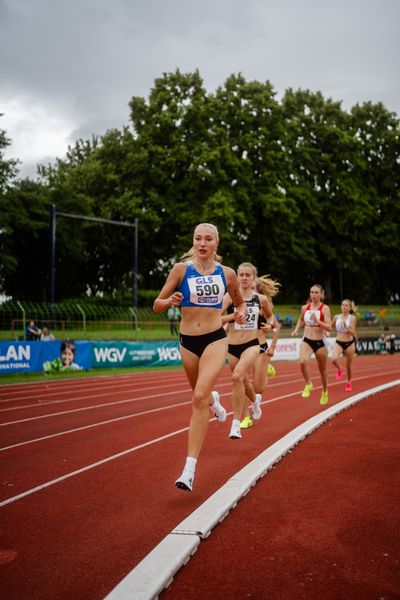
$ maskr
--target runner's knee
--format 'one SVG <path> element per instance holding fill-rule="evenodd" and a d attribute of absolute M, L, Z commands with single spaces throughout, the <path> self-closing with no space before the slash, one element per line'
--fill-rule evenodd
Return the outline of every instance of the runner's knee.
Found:
<path fill-rule="evenodd" d="M 245 373 L 241 373 L 240 371 L 234 371 L 232 374 L 232 382 L 234 386 L 241 385 L 244 381 L 245 377 Z"/>
<path fill-rule="evenodd" d="M 204 391 L 205 390 L 197 389 L 193 392 L 192 401 L 193 408 L 199 409 L 203 409 L 207 408 L 208 410 L 209 399 L 209 395 L 204 393 Z"/>

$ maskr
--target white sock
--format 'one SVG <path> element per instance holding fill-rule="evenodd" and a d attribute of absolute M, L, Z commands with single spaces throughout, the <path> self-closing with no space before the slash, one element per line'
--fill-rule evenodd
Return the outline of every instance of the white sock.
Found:
<path fill-rule="evenodd" d="M 213 403 L 209 405 L 211 409 L 213 409 L 217 408 L 218 404 L 217 400 L 218 398 L 218 396 L 216 392 L 214 396 L 214 391 L 213 393 L 212 391 L 211 396 L 213 400 Z"/>
<path fill-rule="evenodd" d="M 236 419 L 233 419 L 232 424 L 232 428 L 235 425 L 239 427 L 240 427 L 240 420 Z"/>
<path fill-rule="evenodd" d="M 193 476 L 194 475 L 197 461 L 197 459 L 192 457 L 187 457 L 184 469 L 184 473 L 186 471 L 188 474 Z"/>

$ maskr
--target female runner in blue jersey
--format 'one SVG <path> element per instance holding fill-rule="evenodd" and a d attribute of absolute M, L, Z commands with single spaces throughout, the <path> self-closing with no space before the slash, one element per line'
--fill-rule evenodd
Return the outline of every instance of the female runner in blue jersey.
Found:
<path fill-rule="evenodd" d="M 209 405 L 219 420 L 225 420 L 226 412 L 214 397 L 214 404 L 210 405 L 211 391 L 225 363 L 227 351 L 227 340 L 226 333 L 222 326 L 221 308 L 223 296 L 228 292 L 236 308 L 235 319 L 238 323 L 243 323 L 248 310 L 240 292 L 235 272 L 230 268 L 222 265 L 217 252 L 219 237 L 217 228 L 213 224 L 201 223 L 194 229 L 193 248 L 182 257 L 182 261 L 173 266 L 162 289 L 153 306 L 154 312 L 159 313 L 165 311 L 171 306 L 181 306 L 182 318 L 180 324 L 180 346 L 181 356 L 186 375 L 193 390 L 192 401 L 192 415 L 189 426 L 187 459 L 182 474 L 175 483 L 178 488 L 192 492 L 196 464 L 208 428 L 209 418 Z"/>

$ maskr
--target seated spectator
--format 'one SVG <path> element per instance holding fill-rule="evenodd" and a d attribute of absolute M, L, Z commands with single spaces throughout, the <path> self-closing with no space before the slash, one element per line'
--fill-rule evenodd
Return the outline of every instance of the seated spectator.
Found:
<path fill-rule="evenodd" d="M 40 341 L 54 341 L 55 339 L 54 335 L 53 335 L 47 327 L 44 327 L 43 330 L 42 334 L 40 338 Z"/>
<path fill-rule="evenodd" d="M 385 344 L 386 350 L 389 345 L 388 351 L 391 355 L 395 353 L 395 341 L 396 335 L 393 333 L 386 333 L 383 340 Z"/>
<path fill-rule="evenodd" d="M 377 353 L 386 354 L 385 334 L 381 334 L 377 341 L 376 349 Z"/>
<path fill-rule="evenodd" d="M 34 320 L 30 320 L 27 326 L 26 327 L 25 337 L 27 341 L 39 341 L 42 333 L 39 327 L 35 325 L 35 324 Z"/>
<path fill-rule="evenodd" d="M 389 329 L 386 325 L 384 328 L 385 332 L 381 334 L 377 342 L 378 352 L 384 354 L 395 354 L 395 343 L 396 335 L 389 332 Z"/>
<path fill-rule="evenodd" d="M 293 317 L 291 315 L 287 315 L 285 318 L 284 322 L 284 326 L 289 328 L 293 328 Z"/>
<path fill-rule="evenodd" d="M 376 317 L 374 313 L 371 310 L 367 309 L 364 314 L 364 318 L 367 322 L 369 324 L 376 322 Z"/>

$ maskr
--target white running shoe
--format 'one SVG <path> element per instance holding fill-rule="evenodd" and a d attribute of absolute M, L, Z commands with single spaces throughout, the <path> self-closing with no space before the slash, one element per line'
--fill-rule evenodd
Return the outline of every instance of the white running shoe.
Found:
<path fill-rule="evenodd" d="M 236 422 L 233 422 L 231 428 L 229 435 L 229 438 L 232 439 L 241 439 L 240 422 L 240 421 Z"/>
<path fill-rule="evenodd" d="M 259 420 L 261 418 L 262 412 L 260 404 L 262 398 L 261 394 L 256 394 L 256 398 L 252 405 L 251 410 L 253 419 L 255 420 Z"/>
<path fill-rule="evenodd" d="M 185 491 L 192 491 L 193 485 L 194 475 L 191 475 L 184 471 L 180 477 L 175 483 L 176 487 Z"/>
<path fill-rule="evenodd" d="M 211 392 L 214 402 L 214 404 L 210 407 L 212 412 L 219 422 L 225 422 L 227 415 L 226 409 L 221 405 L 219 393 L 217 391 L 213 391 Z"/>

